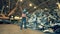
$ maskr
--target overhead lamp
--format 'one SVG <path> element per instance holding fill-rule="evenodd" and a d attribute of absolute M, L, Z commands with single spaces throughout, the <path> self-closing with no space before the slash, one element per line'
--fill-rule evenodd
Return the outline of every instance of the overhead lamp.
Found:
<path fill-rule="evenodd" d="M 20 17 L 16 16 L 15 15 L 14 19 L 20 19 Z"/>
<path fill-rule="evenodd" d="M 60 9 L 60 3 L 59 2 L 55 3 L 57 4 L 59 9 Z"/>
<path fill-rule="evenodd" d="M 48 10 L 46 7 L 45 10 Z"/>
<path fill-rule="evenodd" d="M 38 7 L 34 6 L 34 10 L 35 9 Z"/>
<path fill-rule="evenodd" d="M 21 2 L 24 0 L 19 0 Z"/>
<path fill-rule="evenodd" d="M 60 4 L 58 4 L 58 8 L 60 9 Z"/>
<path fill-rule="evenodd" d="M 8 7 L 10 6 L 5 6 Z"/>
<path fill-rule="evenodd" d="M 29 5 L 30 6 L 32 6 L 31 2 Z"/>
<path fill-rule="evenodd" d="M 15 16 L 10 16 L 13 18 Z"/>
<path fill-rule="evenodd" d="M 59 4 L 59 2 L 55 3 L 58 4 Z"/>

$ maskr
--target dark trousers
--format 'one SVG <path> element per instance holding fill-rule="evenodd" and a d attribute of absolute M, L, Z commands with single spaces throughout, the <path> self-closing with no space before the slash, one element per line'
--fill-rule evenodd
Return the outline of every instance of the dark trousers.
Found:
<path fill-rule="evenodd" d="M 26 25 L 26 17 L 24 17 L 22 18 L 21 29 L 23 28 L 23 24 L 25 29 L 27 28 Z"/>

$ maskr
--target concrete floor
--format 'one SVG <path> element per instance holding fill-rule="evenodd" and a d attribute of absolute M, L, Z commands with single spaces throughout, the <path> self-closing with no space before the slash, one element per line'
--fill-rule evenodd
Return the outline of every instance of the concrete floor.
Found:
<path fill-rule="evenodd" d="M 26 29 L 20 30 L 19 26 L 11 24 L 0 24 L 0 34 L 45 34 L 39 31 L 28 29 Z"/>

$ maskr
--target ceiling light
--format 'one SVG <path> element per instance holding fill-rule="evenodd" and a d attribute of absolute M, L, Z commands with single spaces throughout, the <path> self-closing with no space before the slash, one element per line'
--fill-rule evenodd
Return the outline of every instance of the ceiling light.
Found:
<path fill-rule="evenodd" d="M 30 6 L 32 6 L 31 2 L 29 5 Z"/>

